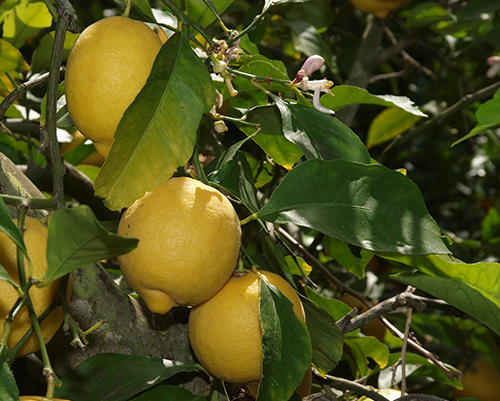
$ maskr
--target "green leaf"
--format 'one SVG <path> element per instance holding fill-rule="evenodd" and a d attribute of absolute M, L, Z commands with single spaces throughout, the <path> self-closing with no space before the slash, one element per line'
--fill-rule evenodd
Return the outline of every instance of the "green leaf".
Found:
<path fill-rule="evenodd" d="M 115 401 L 128 400 L 132 396 L 156 385 L 162 381 L 179 373 L 185 373 L 205 370 L 200 365 L 193 363 L 186 363 L 157 358 L 119 354 L 108 354 L 104 353 L 93 356 L 87 359 L 74 370 L 64 377 L 62 387 L 55 389 L 55 397 L 71 399 L 73 401 Z"/>
<path fill-rule="evenodd" d="M 206 166 L 207 169 L 207 179 L 217 187 L 230 193 L 243 203 L 251 212 L 257 211 L 259 207 L 255 188 L 253 184 L 253 178 L 250 166 L 245 156 L 239 151 L 222 165 L 222 161 L 225 160 L 228 153 L 232 153 L 230 149 L 214 160 Z M 212 168 L 213 171 L 209 172 Z"/>
<path fill-rule="evenodd" d="M 0 63 L 0 73 L 3 73 L 18 70 L 29 70 L 30 68 L 24 59 L 20 51 L 8 42 L 6 40 L 0 39 L 0 56 L 1 54 Z"/>
<path fill-rule="evenodd" d="M 360 371 L 360 376 L 363 377 L 368 374 L 368 358 L 372 359 L 382 368 L 386 367 L 388 362 L 390 353 L 388 347 L 374 337 L 354 337 L 350 336 L 345 338 L 345 343 L 350 349 Z"/>
<path fill-rule="evenodd" d="M 402 174 L 377 164 L 367 165 L 340 160 L 324 161 L 315 159 L 304 162 L 290 170 L 271 196 L 268 202 L 254 217 L 278 224 L 294 223 L 298 225 L 308 227 L 345 242 L 370 250 L 379 251 L 383 249 L 406 254 L 449 253 L 436 223 L 428 213 L 421 194 L 417 186 Z"/>
<path fill-rule="evenodd" d="M 500 226 L 500 214 L 496 208 L 493 207 L 488 210 L 487 216 L 483 219 L 482 224 L 482 235 L 483 239 L 488 240 L 493 238 L 499 234 Z"/>
<path fill-rule="evenodd" d="M 0 355 L 0 399 L 3 401 L 19 401 L 19 391 L 17 387 L 16 381 L 11 370 L 7 361 L 7 347 L 2 348 L 0 347 L 1 352 Z"/>
<path fill-rule="evenodd" d="M 343 85 L 333 86 L 331 90 L 331 94 L 326 94 L 321 97 L 321 103 L 323 106 L 335 111 L 345 106 L 352 104 L 371 104 L 389 107 L 397 107 L 411 114 L 422 117 L 427 117 L 427 115 L 420 111 L 409 98 L 403 96 L 385 95 L 375 95 L 371 94 L 365 89 L 353 86 Z"/>
<path fill-rule="evenodd" d="M 359 252 L 359 256 L 354 255 L 347 243 L 331 237 L 326 237 L 324 243 L 326 249 L 331 257 L 339 263 L 343 267 L 358 277 L 358 279 L 363 279 L 365 275 L 365 269 L 368 263 L 371 259 L 374 253 L 372 251 L 360 248 Z"/>
<path fill-rule="evenodd" d="M 451 305 L 475 318 L 500 336 L 500 263 L 486 262 L 471 264 L 466 264 L 451 256 L 439 255 L 417 256 L 412 257 L 394 254 L 380 254 L 381 257 L 399 262 L 418 269 L 421 273 L 395 275 L 394 278 L 407 284 L 415 287 L 447 302 Z"/>
<path fill-rule="evenodd" d="M 243 65 L 237 70 L 240 72 L 262 77 L 269 77 L 273 79 L 284 80 L 289 80 L 286 67 L 282 61 L 269 59 L 264 56 L 258 54 L 242 58 Z M 246 78 L 237 75 L 234 80 L 234 85 L 240 90 L 258 92 L 265 99 L 265 95 L 261 90 L 257 88 Z M 270 84 L 273 90 L 285 90 L 289 91 L 289 89 L 281 84 L 272 81 Z"/>
<path fill-rule="evenodd" d="M 157 57 L 147 82 L 125 113 L 118 126 L 110 152 L 95 182 L 96 195 L 104 198 L 107 206 L 113 211 L 129 206 L 148 191 L 152 191 L 167 181 L 178 167 L 186 164 L 191 157 L 196 139 L 196 134 L 202 115 L 212 107 L 215 101 L 215 90 L 207 68 L 190 47 L 187 39 L 180 33 L 176 33 L 164 44 Z"/>
<path fill-rule="evenodd" d="M 312 270 L 312 266 L 309 265 L 304 259 L 300 257 L 296 257 L 297 261 L 295 261 L 293 257 L 290 255 L 285 256 L 285 257 L 290 273 L 294 275 L 301 276 L 302 276 L 302 273 L 297 264 L 298 263 L 306 275 L 310 274 Z"/>
<path fill-rule="evenodd" d="M 53 214 L 48 223 L 49 233 L 47 247 L 47 259 L 48 267 L 42 287 L 54 280 L 65 275 L 71 271 L 97 261 L 114 257 L 131 251 L 137 247 L 138 239 L 124 238 L 110 232 L 103 227 L 95 217 L 89 206 L 83 205 L 72 208 L 64 207 Z"/>
<path fill-rule="evenodd" d="M 150 400 L 159 401 L 195 401 L 198 397 L 189 391 L 181 387 L 172 385 L 162 385 L 154 388 L 140 395 L 139 397 L 133 398 L 133 401 L 152 401 Z"/>
<path fill-rule="evenodd" d="M 26 39 L 36 35 L 41 29 L 50 27 L 52 23 L 52 16 L 44 2 L 36 2 L 34 3 L 25 3 L 19 4 L 9 11 L 8 12 L 5 18 L 3 26 L 3 38 L 18 49 L 25 43 Z"/>
<path fill-rule="evenodd" d="M 272 286 L 263 276 L 260 281 L 261 296 L 260 301 L 260 312 L 262 331 L 262 344 L 263 358 L 262 377 L 259 389 L 257 401 L 270 400 L 288 400 L 292 395 L 301 382 L 306 371 L 311 366 L 311 344 L 306 324 L 298 319 L 293 310 L 293 304 L 274 286 Z"/>
<path fill-rule="evenodd" d="M 33 73 L 39 72 L 43 70 L 47 70 L 49 68 L 54 41 L 55 33 L 53 30 L 42 37 L 39 44 L 35 50 L 34 50 L 31 62 L 31 68 Z M 79 35 L 71 32 L 66 32 L 63 50 L 62 60 L 65 61 L 66 60 L 73 45 Z"/>
<path fill-rule="evenodd" d="M 335 324 L 334 318 L 318 305 L 310 299 L 301 297 L 302 302 L 305 310 L 307 326 L 311 340 L 312 350 L 312 362 L 317 370 L 323 374 L 326 374 L 334 369 L 337 365 L 342 357 L 343 351 L 344 336 Z"/>
<path fill-rule="evenodd" d="M 0 197 L 0 231 L 7 235 L 22 251 L 31 264 L 31 261 L 27 252 L 26 246 L 21 232 L 12 219 L 6 206 L 3 200 Z"/>
<path fill-rule="evenodd" d="M 500 3 L 496 0 L 469 0 L 457 13 L 457 17 L 460 19 L 468 19 L 480 17 L 484 13 L 494 12 L 500 10 Z"/>
<path fill-rule="evenodd" d="M 479 107 L 476 112 L 477 124 L 468 134 L 453 143 L 452 146 L 455 146 L 460 143 L 475 136 L 480 133 L 486 130 L 494 128 L 500 125 L 500 114 L 498 111 L 500 107 L 500 89 L 494 95 L 493 99 L 486 102 Z"/>
<path fill-rule="evenodd" d="M 358 136 L 354 134 L 351 130 L 337 119 L 329 115 L 312 108 L 286 102 L 273 94 L 270 94 L 278 107 L 280 111 L 283 123 L 283 133 L 286 138 L 299 147 L 308 159 L 318 158 L 324 160 L 340 159 L 365 163 L 370 163 L 371 158 L 369 152 Z"/>
<path fill-rule="evenodd" d="M 224 12 L 227 7 L 234 1 L 232 0 L 206 0 L 202 1 L 198 0 L 187 0 L 186 10 L 189 17 L 203 26 L 207 26 L 216 20 L 215 10 L 219 15 Z"/>
<path fill-rule="evenodd" d="M 0 263 L 0 280 L 6 281 L 8 282 L 16 288 L 19 288 L 19 286 L 12 278 L 3 266 Z"/>
<path fill-rule="evenodd" d="M 436 3 L 434 2 L 428 2 L 421 4 L 419 4 L 411 10 L 407 17 L 406 24 L 405 23 L 406 28 L 415 28 L 429 25 L 437 23 L 443 21 L 455 21 L 456 17 L 450 12 Z"/>
<path fill-rule="evenodd" d="M 261 128 L 261 132 L 253 138 L 254 142 L 258 144 L 274 161 L 289 170 L 300 158 L 303 154 L 299 147 L 288 140 L 283 134 L 281 114 L 275 105 L 267 105 L 265 106 L 257 106 L 251 109 L 247 112 L 245 121 L 252 123 L 260 124 Z M 247 125 L 239 125 L 239 129 L 247 135 L 251 135 L 255 132 L 255 128 Z"/>
<path fill-rule="evenodd" d="M 388 141 L 405 132 L 419 121 L 421 117 L 417 115 L 407 113 L 405 110 L 395 107 L 391 107 L 382 111 L 371 123 L 367 136 L 367 147 L 370 148 L 374 146 Z"/>

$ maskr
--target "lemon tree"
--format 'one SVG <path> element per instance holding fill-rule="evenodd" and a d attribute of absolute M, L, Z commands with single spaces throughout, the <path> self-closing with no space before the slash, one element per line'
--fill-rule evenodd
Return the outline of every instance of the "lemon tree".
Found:
<path fill-rule="evenodd" d="M 303 397 L 346 400 L 369 399 L 384 401 L 401 396 L 439 400 L 468 396 L 487 399 L 487 383 L 495 382 L 500 360 L 496 348 L 500 331 L 498 168 L 500 5 L 497 1 L 331 0 L 238 2 L 229 0 L 151 2 L 136 0 L 115 3 L 11 0 L 0 5 L 0 335 L 0 399 L 135 400 L 216 400 L 298 401 Z M 478 373 L 484 363 L 489 373 Z"/>

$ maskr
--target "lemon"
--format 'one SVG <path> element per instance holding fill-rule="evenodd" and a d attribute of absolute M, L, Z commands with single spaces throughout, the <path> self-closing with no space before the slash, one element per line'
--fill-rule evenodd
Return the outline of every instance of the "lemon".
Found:
<path fill-rule="evenodd" d="M 24 239 L 28 253 L 33 264 L 33 277 L 40 277 L 47 270 L 46 253 L 48 230 L 41 222 L 33 218 L 26 217 L 24 227 L 25 225 Z M 0 232 L 0 263 L 14 280 L 19 283 L 17 263 L 17 248 L 13 241 L 5 234 Z M 41 289 L 33 286 L 28 290 L 37 316 L 41 315 L 52 303 L 59 289 L 60 279 Z M 26 305 L 16 317 L 12 324 L 7 348 L 12 348 L 25 334 L 32 324 Z M 63 322 L 64 315 L 62 307 L 58 305 L 40 324 L 45 344 L 51 339 Z M 0 323 L 3 321 L 18 298 L 18 295 L 11 284 L 6 281 L 0 280 Z M 18 352 L 17 357 L 24 356 L 39 350 L 39 343 L 34 333 Z M 0 338 L 3 333 L 4 327 L 3 322 L 0 326 Z M 27 271 L 27 261 L 25 267 Z"/>
<path fill-rule="evenodd" d="M 130 253 L 118 257 L 118 261 L 125 278 L 130 285 L 144 300 L 152 312 L 164 314 L 174 306 L 196 305 L 214 295 L 228 280 L 235 268 L 239 255 L 241 228 L 237 214 L 229 200 L 217 190 L 191 178 L 177 177 L 139 199 L 122 215 L 118 229 L 118 234 L 124 237 L 139 239 L 138 247 Z"/>
<path fill-rule="evenodd" d="M 464 371 L 464 376 L 462 382 L 463 390 L 453 389 L 454 400 L 457 400 L 461 398 L 474 397 L 482 401 L 498 401 L 500 392 L 500 373 L 494 365 L 485 359 L 478 358 L 474 360 L 470 366 Z"/>
<path fill-rule="evenodd" d="M 260 380 L 262 372 L 262 334 L 259 311 L 260 293 L 260 279 L 255 273 L 249 273 L 242 275 L 236 275 L 231 278 L 218 293 L 208 300 L 201 304 L 192 308 L 189 319 L 189 336 L 191 345 L 200 363 L 214 376 L 226 381 L 245 384 L 256 381 Z M 305 321 L 305 316 L 302 304 L 295 290 L 280 276 L 270 272 L 262 272 L 268 281 L 279 289 L 294 305 L 293 310 L 300 320 Z"/>
<path fill-rule="evenodd" d="M 398 8 L 405 0 L 350 0 L 353 5 L 360 10 L 367 13 L 373 12 L 378 18 L 383 19 L 387 17 L 390 12 Z"/>
<path fill-rule="evenodd" d="M 124 112 L 143 87 L 150 73 L 152 65 L 162 44 L 161 40 L 155 32 L 142 22 L 123 17 L 116 16 L 99 20 L 85 29 L 75 43 L 68 58 L 65 77 L 65 92 L 68 111 L 74 123 L 80 132 L 93 141 L 98 152 L 107 157 L 118 124 Z"/>

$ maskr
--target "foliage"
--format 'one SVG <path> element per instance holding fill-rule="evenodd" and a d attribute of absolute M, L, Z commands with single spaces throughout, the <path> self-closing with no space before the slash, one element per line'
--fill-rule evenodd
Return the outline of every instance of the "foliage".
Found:
<path fill-rule="evenodd" d="M 384 20 L 364 13 L 342 0 L 181 0 L 106 2 L 12 0 L 0 4 L 2 31 L 0 42 L 0 152 L 26 172 L 46 197 L 21 197 L 5 192 L 0 195 L 0 228 L 26 253 L 21 232 L 8 215 L 35 209 L 50 211 L 48 252 L 49 272 L 30 283 L 41 286 L 89 264 L 104 261 L 109 275 L 120 274 L 114 258 L 133 249 L 137 243 L 114 234 L 120 211 L 173 176 L 192 176 L 225 192 L 237 209 L 244 230 L 239 268 L 272 270 L 285 278 L 303 295 L 307 328 L 297 324 L 280 295 L 264 285 L 261 299 L 265 374 L 258 399 L 270 394 L 285 401 L 303 375 L 303 369 L 286 370 L 293 362 L 312 364 L 315 373 L 313 391 L 332 392 L 341 400 L 374 395 L 372 390 L 398 386 L 404 392 L 451 398 L 453 387 L 461 387 L 459 369 L 480 355 L 500 367 L 497 349 L 500 333 L 500 293 L 498 286 L 500 247 L 500 205 L 496 199 L 500 141 L 499 82 L 500 48 L 500 4 L 496 1 L 472 0 L 468 2 L 407 0 Z M 65 106 L 63 78 L 58 72 L 77 36 L 76 32 L 109 14 L 123 14 L 148 23 L 168 38 L 157 57 L 146 85 L 123 115 L 105 164 L 94 166 L 80 164 L 95 148 L 84 142 L 60 157 L 75 128 Z M 243 390 L 222 386 L 196 363 L 139 355 L 110 354 L 105 352 L 89 358 L 60 381 L 56 374 L 47 374 L 47 395 L 73 399 L 152 399 L 207 400 L 238 397 Z M 0 345 L 1 399 L 17 399 L 22 388 L 1 338 Z M 347 291 L 371 307 L 370 298 L 379 303 L 361 316 L 337 299 Z M 378 317 L 391 329 L 382 341 L 363 334 L 359 329 Z M 205 392 L 179 388 L 195 377 L 210 385 Z M 308 56 L 321 55 L 326 63 L 307 72 Z M 42 345 L 42 358 L 46 372 L 53 373 L 48 353 Z M 68 181 L 79 177 L 82 190 L 69 192 Z M 92 181 L 95 193 L 89 196 L 81 183 Z M 49 170 L 52 184 L 47 188 L 40 177 Z M 75 343 L 81 337 L 74 324 L 70 330 Z M 0 280 L 12 281 L 0 265 Z M 0 168 L 0 191 L 7 180 Z M 294 340 L 300 345 L 300 355 L 295 355 Z"/>

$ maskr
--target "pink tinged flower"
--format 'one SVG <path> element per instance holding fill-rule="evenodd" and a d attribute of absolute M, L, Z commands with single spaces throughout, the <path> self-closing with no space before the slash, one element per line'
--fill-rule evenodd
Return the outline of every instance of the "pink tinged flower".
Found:
<path fill-rule="evenodd" d="M 306 59 L 301 68 L 298 72 L 293 82 L 291 83 L 295 84 L 302 81 L 304 77 L 309 77 L 313 73 L 323 66 L 325 62 L 324 58 L 318 55 L 312 55 Z"/>
<path fill-rule="evenodd" d="M 488 78 L 494 78 L 500 71 L 500 56 L 492 56 L 487 59 L 487 63 L 490 67 L 487 72 L 486 74 Z"/>

